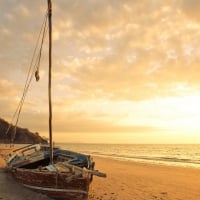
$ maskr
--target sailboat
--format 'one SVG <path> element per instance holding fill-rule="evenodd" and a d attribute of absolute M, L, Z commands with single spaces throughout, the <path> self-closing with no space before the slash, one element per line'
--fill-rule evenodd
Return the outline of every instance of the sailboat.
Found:
<path fill-rule="evenodd" d="M 48 8 L 49 36 L 49 105 L 49 145 L 42 145 L 38 144 L 30 145 L 16 149 L 13 152 L 10 156 L 7 161 L 7 165 L 8 169 L 16 180 L 22 184 L 26 187 L 37 192 L 44 194 L 54 199 L 73 200 L 84 200 L 88 199 L 89 187 L 93 179 L 93 175 L 101 177 L 106 177 L 106 174 L 100 172 L 94 169 L 95 163 L 91 156 L 80 153 L 62 149 L 53 145 L 52 136 L 52 125 L 51 80 L 51 54 L 52 48 L 51 44 L 52 40 L 52 4 L 51 0 L 47 0 Z"/>

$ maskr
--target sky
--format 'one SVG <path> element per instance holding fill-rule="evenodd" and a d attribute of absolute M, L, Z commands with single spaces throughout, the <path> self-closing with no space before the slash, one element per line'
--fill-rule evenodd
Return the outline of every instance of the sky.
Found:
<path fill-rule="evenodd" d="M 53 0 L 53 69 L 52 73 L 53 133 L 53 141 L 58 142 L 101 143 L 200 143 L 200 0 L 168 0 L 164 1 L 156 0 L 72 0 Z M 0 0 L 0 117 L 10 122 L 20 100 L 36 42 L 47 8 L 47 0 Z M 40 68 L 40 81 L 31 83 L 20 117 L 18 125 L 44 136 L 48 137 L 48 93 L 47 89 L 48 67 L 47 59 L 48 49 L 47 38 L 44 44 Z"/>

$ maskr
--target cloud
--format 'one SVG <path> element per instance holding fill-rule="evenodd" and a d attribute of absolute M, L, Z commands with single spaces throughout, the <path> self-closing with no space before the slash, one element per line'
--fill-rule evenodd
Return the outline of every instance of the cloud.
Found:
<path fill-rule="evenodd" d="M 18 99 L 16 95 L 17 95 L 18 91 L 19 88 L 12 82 L 7 81 L 9 80 L 0 79 L 0 95 L 1 93 L 0 103 L 1 117 L 7 119 L 11 119 L 11 116 L 14 112 L 18 103 Z"/>
<path fill-rule="evenodd" d="M 88 94 L 101 95 L 116 98 L 128 98 L 134 100 L 148 98 L 153 94 L 158 95 L 158 93 L 148 86 L 153 84 L 159 86 L 161 91 L 166 89 L 164 81 L 168 79 L 172 82 L 179 81 L 174 74 L 180 73 L 182 74 L 180 82 L 188 82 L 187 74 L 182 68 L 188 69 L 190 76 L 192 76 L 198 62 L 198 27 L 191 23 L 188 25 L 188 20 L 183 18 L 178 9 L 178 1 L 155 2 L 143 1 L 88 1 L 85 2 L 79 1 L 70 2 L 66 1 L 59 1 L 54 4 L 54 13 L 53 17 L 55 38 L 54 44 L 55 76 L 58 82 L 58 89 L 61 80 L 63 85 L 71 84 L 67 87 L 75 91 L 84 91 L 79 95 Z M 5 20 L 10 21 L 20 18 L 20 25 L 17 29 L 17 21 L 3 28 L 13 34 L 14 29 L 24 33 L 21 39 L 13 43 L 14 35 L 7 37 L 6 41 L 2 40 L 4 46 L 8 45 L 11 52 L 13 61 L 12 68 L 19 57 L 23 56 L 23 63 L 28 62 L 25 59 L 27 53 L 31 54 L 30 44 L 35 40 L 31 31 L 37 29 L 40 20 L 36 23 L 27 26 L 28 22 L 34 21 L 39 12 L 29 13 L 31 7 L 35 8 L 39 6 L 41 10 L 45 11 L 43 3 L 33 2 L 29 3 L 23 2 L 13 8 L 14 12 L 11 17 L 10 11 L 5 17 Z M 194 1 L 182 1 L 182 7 L 189 9 L 193 5 Z M 192 49 L 193 56 L 185 54 L 188 48 Z M 8 59 L 5 52 L 4 53 L 4 60 Z M 18 48 L 25 51 L 17 52 Z M 26 15 L 26 17 L 22 19 L 22 15 Z M 28 44 L 23 42 L 28 40 Z M 148 11 L 148 17 L 145 15 Z"/>
<path fill-rule="evenodd" d="M 98 119 L 98 117 L 94 118 L 89 117 L 86 113 L 67 113 L 64 118 L 59 117 L 60 115 L 55 114 L 55 123 L 54 130 L 57 132 L 65 132 L 63 131 L 70 132 L 80 132 L 80 130 L 84 133 L 96 132 L 103 133 L 108 132 L 112 133 L 114 132 L 118 133 L 123 132 L 135 132 L 139 133 L 149 131 L 154 131 L 158 129 L 150 126 L 131 126 L 116 124 L 104 121 Z"/>
<path fill-rule="evenodd" d="M 56 130 L 78 131 L 79 128 L 85 131 L 94 131 L 95 127 L 100 131 L 125 131 L 138 130 L 136 126 L 130 126 L 116 125 L 108 120 L 114 117 L 108 114 L 110 105 L 119 102 L 129 101 L 138 103 L 152 99 L 173 96 L 183 96 L 199 90 L 200 56 L 200 49 L 198 44 L 200 43 L 199 32 L 200 25 L 194 19 L 198 19 L 199 15 L 197 11 L 200 4 L 196 1 L 182 0 L 180 4 L 178 0 L 156 1 L 140 0 L 115 0 L 105 1 L 83 0 L 71 1 L 60 0 L 53 3 L 53 81 L 54 107 L 57 111 L 56 122 Z M 46 11 L 46 2 L 40 1 L 21 1 L 5 2 L 1 5 L 2 11 L 0 15 L 0 44 L 1 73 L 0 92 L 6 96 L 19 96 L 18 90 L 22 88 L 30 62 L 36 39 Z M 25 116 L 26 120 L 20 122 L 32 127 L 31 122 L 36 126 L 39 121 L 38 129 L 45 130 L 47 126 L 43 119 L 47 117 L 47 111 L 45 106 L 47 101 L 47 80 L 48 68 L 46 60 L 48 54 L 47 45 L 44 44 L 44 55 L 40 67 L 42 74 L 40 82 L 31 86 L 27 100 Z M 104 105 L 98 110 L 92 100 L 103 104 L 108 101 L 109 107 Z M 6 106 L 6 101 L 1 97 L 2 106 L 10 108 L 12 101 Z M 123 111 L 114 114 L 123 118 L 127 118 Z M 150 126 L 141 125 L 141 130 L 147 130 Z M 120 104 L 119 109 L 124 109 L 126 113 L 130 113 Z M 61 127 L 61 122 L 68 125 Z M 79 107 L 87 104 L 85 109 Z M 60 118 L 68 119 L 67 123 Z M 29 111 L 34 114 L 29 117 Z M 16 86 L 16 91 L 12 89 Z M 97 119 L 93 120 L 95 115 Z"/>
<path fill-rule="evenodd" d="M 17 13 L 23 17 L 27 17 L 30 16 L 30 10 L 23 4 L 19 4 L 16 8 Z"/>
<path fill-rule="evenodd" d="M 197 20 L 199 23 L 200 19 L 200 12 L 199 14 L 200 6 L 200 2 L 197 0 L 181 0 L 180 4 L 181 6 L 182 11 L 187 15 L 193 19 Z"/>
<path fill-rule="evenodd" d="M 8 81 L 9 80 L 0 79 L 0 88 L 1 98 L 8 97 L 10 98 L 11 97 L 17 93 L 17 91 L 14 84 L 13 83 Z"/>
<path fill-rule="evenodd" d="M 196 65 L 199 61 L 198 45 L 199 41 L 198 32 L 199 27 L 192 23 L 188 24 L 188 20 L 182 17 L 177 7 L 177 2 L 173 1 L 150 4 L 145 1 L 139 2 L 134 2 L 126 1 L 123 3 L 120 1 L 111 8 L 109 3 L 101 4 L 96 11 L 96 3 L 88 5 L 87 4 L 78 6 L 74 4 L 69 12 L 70 26 L 73 33 L 75 32 L 75 38 L 70 38 L 69 47 L 66 43 L 65 56 L 71 48 L 70 55 L 76 53 L 72 60 L 66 57 L 63 61 L 65 71 L 71 78 L 76 80 L 71 86 L 73 90 L 82 91 L 82 95 L 90 96 L 92 94 L 98 98 L 105 97 L 121 100 L 119 99 L 141 100 L 164 95 L 176 95 L 176 91 L 172 89 L 173 85 L 181 83 L 188 85 L 188 81 L 193 84 L 199 84 L 196 74 L 197 70 Z M 185 54 L 189 47 L 192 47 L 193 56 Z M 77 15 L 83 15 L 87 20 L 81 19 L 79 21 Z M 79 12 L 75 13 L 73 9 L 78 9 Z M 156 85 L 156 87 L 149 87 L 149 85 Z M 148 9 L 148 18 L 145 16 Z M 98 16 L 97 13 L 104 13 Z M 169 5 L 174 2 L 174 6 Z M 80 35 L 76 33 L 82 31 Z M 137 15 L 138 11 L 142 14 Z M 68 41 L 68 35 L 65 41 Z M 120 10 L 118 17 L 116 16 Z M 63 78 L 66 75 L 62 74 Z M 169 86 L 168 82 L 172 83 Z"/>

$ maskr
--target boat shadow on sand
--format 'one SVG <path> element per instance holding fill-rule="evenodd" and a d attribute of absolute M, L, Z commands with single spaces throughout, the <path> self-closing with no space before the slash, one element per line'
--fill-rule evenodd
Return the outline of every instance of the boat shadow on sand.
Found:
<path fill-rule="evenodd" d="M 51 199 L 44 195 L 34 192 L 23 187 L 23 185 L 19 184 L 15 181 L 10 173 L 8 173 L 8 171 L 6 167 L 6 163 L 4 159 L 6 155 L 5 153 L 2 158 L 1 154 L 0 157 L 0 186 L 1 184 L 0 191 L 0 199 L 5 200 L 24 200 L 22 199 L 31 200 L 36 200 L 34 199 L 43 200 L 51 200 Z"/>

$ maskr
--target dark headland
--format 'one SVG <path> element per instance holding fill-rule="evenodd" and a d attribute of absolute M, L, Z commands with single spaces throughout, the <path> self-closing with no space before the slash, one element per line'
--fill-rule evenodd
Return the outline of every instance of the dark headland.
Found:
<path fill-rule="evenodd" d="M 26 128 L 16 127 L 16 134 L 14 130 L 15 128 L 12 124 L 11 127 L 8 132 L 7 132 L 9 125 L 9 123 L 3 119 L 1 117 L 0 119 L 0 143 L 9 143 L 13 142 L 17 144 L 33 144 L 40 143 L 45 144 L 49 142 L 44 138 L 41 136 L 40 136 L 38 132 L 32 133 L 34 132 L 28 131 L 30 130 Z M 14 141 L 11 140 L 14 138 Z"/>

